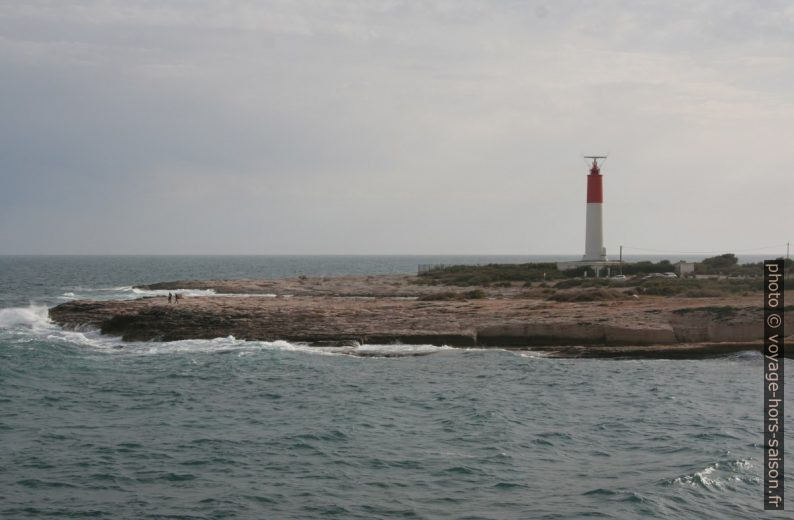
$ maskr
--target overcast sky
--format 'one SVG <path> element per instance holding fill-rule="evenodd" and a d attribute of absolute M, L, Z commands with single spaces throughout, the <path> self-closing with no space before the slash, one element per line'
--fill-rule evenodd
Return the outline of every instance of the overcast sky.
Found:
<path fill-rule="evenodd" d="M 581 154 L 610 153 L 604 172 L 604 237 L 609 255 L 616 255 L 619 244 L 668 251 L 732 251 L 783 243 L 794 238 L 794 5 L 788 1 L 398 1 L 322 2 L 217 0 L 95 1 L 0 0 L 0 253 L 383 254 L 508 254 L 583 253 L 587 167 Z"/>

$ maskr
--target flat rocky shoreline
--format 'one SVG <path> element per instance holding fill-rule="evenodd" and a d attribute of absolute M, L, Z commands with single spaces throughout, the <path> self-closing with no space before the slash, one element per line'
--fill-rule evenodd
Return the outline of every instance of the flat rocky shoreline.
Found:
<path fill-rule="evenodd" d="M 458 347 L 490 347 L 538 350 L 550 356 L 577 357 L 688 358 L 708 357 L 762 348 L 763 326 L 760 295 L 725 298 L 692 298 L 651 296 L 621 297 L 604 301 L 549 301 L 540 289 L 517 286 L 483 288 L 473 293 L 471 287 L 419 285 L 413 276 L 390 275 L 382 276 L 246 280 L 174 281 L 139 287 L 149 291 L 212 290 L 215 295 L 185 297 L 176 305 L 160 295 L 132 300 L 99 301 L 73 300 L 50 309 L 51 320 L 66 328 L 94 328 L 127 341 L 206 339 L 230 336 L 245 340 L 302 342 L 319 346 L 342 346 L 392 343 L 444 345 Z"/>

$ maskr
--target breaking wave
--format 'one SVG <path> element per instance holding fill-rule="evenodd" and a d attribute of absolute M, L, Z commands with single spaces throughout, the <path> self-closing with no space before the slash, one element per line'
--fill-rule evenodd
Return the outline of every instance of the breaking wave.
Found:
<path fill-rule="evenodd" d="M 407 357 L 430 354 L 445 350 L 451 350 L 453 347 L 440 347 L 429 345 L 404 345 L 400 344 L 388 345 L 365 345 L 330 347 L 317 347 L 302 343 L 295 343 L 282 340 L 272 341 L 251 341 L 238 339 L 232 336 L 207 340 L 185 340 L 166 342 L 121 342 L 117 340 L 110 345 L 102 345 L 101 348 L 108 348 L 130 354 L 154 355 L 163 354 L 190 353 L 229 353 L 236 352 L 242 354 L 263 350 L 274 350 L 304 353 L 318 355 L 338 355 L 364 357 Z"/>
<path fill-rule="evenodd" d="M 186 297 L 210 297 L 214 296 L 235 297 L 276 297 L 276 294 L 270 293 L 246 294 L 224 293 L 219 293 L 212 289 L 185 289 L 181 288 L 164 290 L 152 290 L 129 286 L 125 286 L 105 288 L 92 288 L 77 286 L 79 287 L 70 287 L 57 298 L 61 300 L 93 299 L 104 300 L 132 299 L 144 297 L 166 297 L 170 293 L 172 294 L 177 293 Z"/>
<path fill-rule="evenodd" d="M 407 357 L 427 355 L 442 351 L 455 349 L 446 346 L 393 344 L 372 344 L 336 346 L 313 346 L 303 343 L 295 343 L 281 340 L 275 341 L 253 341 L 238 339 L 233 336 L 210 339 L 201 339 L 164 342 L 158 341 L 136 342 L 124 342 L 118 337 L 102 335 L 96 330 L 89 328 L 74 330 L 65 329 L 55 324 L 49 319 L 47 306 L 41 305 L 29 305 L 31 306 L 0 309 L 0 330 L 18 336 L 85 347 L 105 352 L 148 355 L 157 354 L 170 354 L 186 352 L 223 353 L 235 351 L 240 353 L 262 350 L 279 350 L 324 355 L 339 355 L 363 357 Z"/>
<path fill-rule="evenodd" d="M 740 482 L 748 484 L 759 484 L 760 480 L 753 470 L 753 462 L 749 459 L 739 459 L 737 460 L 725 460 L 712 463 L 700 470 L 665 481 L 664 484 L 674 486 L 679 485 L 709 489 L 721 489 Z"/>
<path fill-rule="evenodd" d="M 27 307 L 17 307 L 0 309 L 0 329 L 16 329 L 20 328 L 32 330 L 42 330 L 51 327 L 52 325 L 48 317 L 48 307 L 43 305 L 35 305 L 33 304 Z"/>

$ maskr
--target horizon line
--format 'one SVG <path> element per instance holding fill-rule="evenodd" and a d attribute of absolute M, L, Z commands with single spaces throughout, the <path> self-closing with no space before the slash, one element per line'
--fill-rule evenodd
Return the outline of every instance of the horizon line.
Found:
<path fill-rule="evenodd" d="M 17 257 L 34 256 L 47 257 L 66 256 L 79 257 L 102 256 L 125 257 L 145 256 L 156 257 L 193 257 L 206 256 L 229 257 L 287 257 L 291 256 L 318 257 L 381 257 L 454 256 L 469 257 L 482 256 L 513 256 L 520 257 L 543 256 L 567 256 L 580 257 L 582 253 L 28 253 L 0 253 L 0 257 Z M 768 256 L 762 253 L 736 253 L 728 250 L 723 253 L 699 253 L 695 252 L 683 253 L 627 253 L 622 257 L 655 256 L 702 256 L 728 254 L 734 254 L 738 256 Z M 618 259 L 619 255 L 610 255 L 610 258 Z M 781 252 L 781 253 L 784 257 L 786 252 Z"/>

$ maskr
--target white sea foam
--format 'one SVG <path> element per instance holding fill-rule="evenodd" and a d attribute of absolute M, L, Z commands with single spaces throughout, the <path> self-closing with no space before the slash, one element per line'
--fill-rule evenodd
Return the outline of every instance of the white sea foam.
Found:
<path fill-rule="evenodd" d="M 120 342 L 117 338 L 103 337 L 98 331 L 90 330 L 70 330 L 64 329 L 53 323 L 49 318 L 48 306 L 32 304 L 30 306 L 0 309 L 0 330 L 4 330 L 15 335 L 35 339 L 42 339 L 98 348 L 108 348 Z"/>
<path fill-rule="evenodd" d="M 183 289 L 185 288 L 151 290 L 128 286 L 109 289 L 107 290 L 117 293 L 113 296 L 124 298 L 153 297 L 166 297 L 170 294 L 179 294 L 186 297 L 210 297 L 214 296 L 235 297 L 276 297 L 277 295 L 272 293 L 250 294 L 220 293 L 213 289 Z"/>
<path fill-rule="evenodd" d="M 90 299 L 105 300 L 122 300 L 146 297 L 167 297 L 169 293 L 173 294 L 177 293 L 186 297 L 211 297 L 216 296 L 245 298 L 256 297 L 267 297 L 274 298 L 278 295 L 271 293 L 243 294 L 227 293 L 219 293 L 212 289 L 185 289 L 181 288 L 166 290 L 153 290 L 143 289 L 131 286 L 126 286 L 103 288 L 76 287 L 63 287 L 68 290 L 57 297 L 62 300 Z"/>
<path fill-rule="evenodd" d="M 0 329 L 28 329 L 32 331 L 50 329 L 52 326 L 48 316 L 48 307 L 41 305 L 36 305 L 32 304 L 27 307 L 17 307 L 0 309 Z"/>
<path fill-rule="evenodd" d="M 329 346 L 319 347 L 285 341 L 253 341 L 241 340 L 231 336 L 212 339 L 201 339 L 164 342 L 158 341 L 136 342 L 124 342 L 118 337 L 102 335 L 98 330 L 87 328 L 75 330 L 61 328 L 49 319 L 47 306 L 41 305 L 31 305 L 26 307 L 0 309 L 0 328 L 15 334 L 60 343 L 65 343 L 102 352 L 144 355 L 173 354 L 190 352 L 199 353 L 223 353 L 235 351 L 243 354 L 263 350 L 276 350 L 308 353 L 306 354 L 372 357 L 404 357 L 422 355 L 454 349 L 447 346 L 392 344 L 369 344 L 349 346 Z"/>
<path fill-rule="evenodd" d="M 177 293 L 183 296 L 189 297 L 204 296 L 213 296 L 218 295 L 214 289 L 207 289 L 203 290 L 197 289 L 184 289 L 162 290 L 151 290 L 135 288 L 131 288 L 131 293 L 140 296 L 166 296 L 170 293 L 171 294 Z"/>
<path fill-rule="evenodd" d="M 534 351 L 513 351 L 519 357 L 534 359 L 550 358 L 549 354 L 541 351 L 536 350 Z"/>
<path fill-rule="evenodd" d="M 672 479 L 669 483 L 676 485 L 684 485 L 717 489 L 723 488 L 730 483 L 739 481 L 751 484 L 756 484 L 761 481 L 753 472 L 752 462 L 747 459 L 741 459 L 737 460 L 727 461 L 713 463 L 698 471 Z"/>
<path fill-rule="evenodd" d="M 396 356 L 403 355 L 407 356 L 416 355 L 428 354 L 446 350 L 453 350 L 453 347 L 446 346 L 422 345 L 392 344 L 379 345 L 377 344 L 365 344 L 352 347 L 309 347 L 312 348 L 325 348 L 332 352 L 338 352 L 344 354 L 378 356 Z"/>
<path fill-rule="evenodd" d="M 321 355 L 355 356 L 368 357 L 403 357 L 429 354 L 445 350 L 451 350 L 452 347 L 443 346 L 394 344 L 386 345 L 366 345 L 335 347 L 317 347 L 301 343 L 294 343 L 282 340 L 272 341 L 254 341 L 240 340 L 232 336 L 207 340 L 185 340 L 166 342 L 134 342 L 124 343 L 117 341 L 110 345 L 106 342 L 94 346 L 104 349 L 111 347 L 114 351 L 132 354 L 157 355 L 183 353 L 222 353 L 237 352 L 242 355 L 261 350 L 276 350 Z M 96 341 L 96 338 L 88 337 L 87 341 Z"/>

